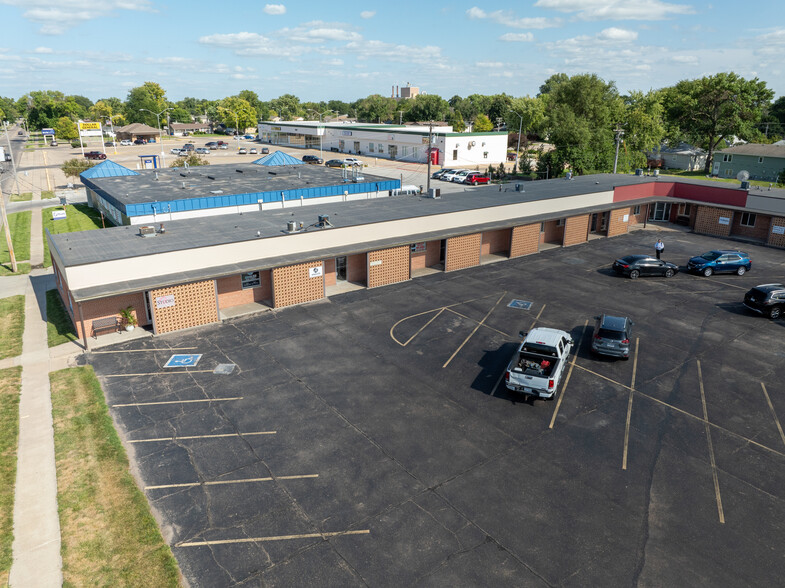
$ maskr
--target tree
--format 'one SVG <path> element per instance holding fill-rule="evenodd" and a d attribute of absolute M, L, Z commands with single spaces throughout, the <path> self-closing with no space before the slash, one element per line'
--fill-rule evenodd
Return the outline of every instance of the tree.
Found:
<path fill-rule="evenodd" d="M 437 95 L 433 94 L 420 94 L 413 99 L 401 101 L 409 107 L 405 115 L 407 120 L 414 122 L 417 121 L 444 121 L 449 113 L 449 105 L 444 99 Z"/>
<path fill-rule="evenodd" d="M 494 127 L 493 124 L 488 117 L 484 114 L 480 114 L 475 118 L 472 130 L 472 132 L 488 132 L 492 131 Z"/>
<path fill-rule="evenodd" d="M 181 107 L 177 106 L 170 110 L 167 115 L 171 121 L 179 123 L 190 123 L 194 121 L 189 111 Z"/>
<path fill-rule="evenodd" d="M 90 116 L 93 120 L 100 121 L 111 118 L 113 114 L 113 110 L 111 105 L 99 99 L 89 110 Z"/>
<path fill-rule="evenodd" d="M 70 141 L 78 139 L 79 133 L 76 125 L 69 117 L 60 117 L 54 126 L 55 136 L 59 139 L 65 141 Z"/>
<path fill-rule="evenodd" d="M 97 164 L 89 160 L 74 158 L 65 161 L 61 167 L 61 170 L 67 178 L 73 178 L 78 179 L 81 173 Z"/>
<path fill-rule="evenodd" d="M 669 125 L 669 138 L 675 141 L 684 140 L 708 150 L 704 173 L 711 174 L 714 152 L 724 140 L 734 137 L 749 140 L 758 133 L 756 126 L 761 118 L 763 109 L 773 97 L 774 92 L 766 87 L 766 83 L 755 78 L 749 81 L 731 72 L 723 73 L 692 80 L 682 80 L 674 86 L 663 91 L 666 120 Z"/>
<path fill-rule="evenodd" d="M 357 119 L 367 122 L 379 122 L 391 119 L 397 106 L 397 100 L 390 98 L 375 94 L 364 99 L 360 100 L 357 109 Z"/>
<path fill-rule="evenodd" d="M 210 165 L 210 162 L 205 158 L 199 156 L 194 153 L 189 153 L 189 155 L 185 157 L 178 157 L 171 163 L 169 167 L 185 167 L 186 163 L 189 167 L 192 166 L 203 166 Z"/>
<path fill-rule="evenodd" d="M 525 146 L 527 143 L 525 139 L 527 133 L 538 131 L 540 126 L 545 119 L 545 102 L 540 98 L 532 98 L 528 96 L 525 97 L 512 99 L 510 107 L 504 115 L 508 131 L 513 132 L 521 131 L 521 144 Z"/>
<path fill-rule="evenodd" d="M 327 108 L 339 114 L 343 114 L 347 115 L 351 113 L 351 108 L 350 104 L 339 100 L 331 100 L 327 102 Z"/>
<path fill-rule="evenodd" d="M 624 130 L 623 141 L 624 149 L 620 151 L 619 157 L 620 169 L 627 170 L 646 167 L 646 153 L 659 149 L 665 135 L 665 128 L 663 120 L 663 107 L 660 101 L 661 93 L 652 91 L 645 94 L 639 91 L 634 91 L 624 98 L 625 107 L 621 125 Z"/>
<path fill-rule="evenodd" d="M 489 97 L 488 109 L 486 113 L 491 121 L 495 121 L 499 119 L 505 119 L 513 101 L 511 97 L 503 93 L 504 94 L 499 94 Z"/>
<path fill-rule="evenodd" d="M 454 132 L 464 132 L 466 127 L 465 122 L 461 116 L 460 112 L 455 111 L 447 117 L 447 121 L 453 128 Z"/>
<path fill-rule="evenodd" d="M 242 90 L 237 94 L 237 98 L 245 100 L 257 113 L 261 112 L 263 105 L 256 92 L 249 90 Z"/>
<path fill-rule="evenodd" d="M 256 111 L 246 100 L 234 96 L 223 99 L 219 102 L 218 109 L 220 120 L 226 127 L 233 127 L 237 126 L 237 130 L 240 134 L 244 133 L 247 127 L 257 125 L 258 119 Z"/>
<path fill-rule="evenodd" d="M 4 113 L 0 120 L 6 120 L 13 121 L 19 117 L 19 112 L 17 108 L 16 103 L 13 99 L 5 97 L 0 97 L 0 110 Z"/>
<path fill-rule="evenodd" d="M 303 116 L 304 112 L 300 104 L 300 99 L 291 94 L 285 94 L 270 101 L 269 105 L 271 110 L 272 108 L 282 120 L 293 120 L 296 118 Z"/>
<path fill-rule="evenodd" d="M 156 114 L 164 110 L 167 106 L 164 90 L 157 83 L 151 82 L 146 82 L 141 86 L 130 89 L 124 108 L 124 113 L 126 120 L 132 123 L 143 123 L 153 127 L 157 127 L 158 121 Z"/>

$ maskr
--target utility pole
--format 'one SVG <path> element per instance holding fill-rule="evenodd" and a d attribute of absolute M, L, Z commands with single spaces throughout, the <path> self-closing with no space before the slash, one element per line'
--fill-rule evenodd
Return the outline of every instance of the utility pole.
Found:
<path fill-rule="evenodd" d="M 426 193 L 430 195 L 431 168 L 431 159 L 432 139 L 432 135 L 433 123 L 432 120 L 429 124 L 429 130 L 427 152 L 427 170 Z"/>
<path fill-rule="evenodd" d="M 613 173 L 616 174 L 617 172 L 617 168 L 619 149 L 621 138 L 624 134 L 624 130 L 617 124 L 617 128 L 614 131 L 616 134 L 615 142 L 616 140 L 615 156 L 614 160 Z"/>
<path fill-rule="evenodd" d="M 11 148 L 10 137 L 7 126 L 7 121 L 3 121 L 4 129 L 8 146 L 8 152 L 11 158 L 11 162 L 17 193 L 21 195 L 16 167 L 15 162 L 15 158 L 13 152 Z M 27 140 L 27 137 L 24 139 Z M 29 131 L 28 134 L 29 137 Z"/>
<path fill-rule="evenodd" d="M 0 217 L 4 226 L 4 230 L 11 262 L 13 273 L 16 273 L 18 270 L 13 247 L 6 211 L 5 202 L 5 197 L 2 192 L 2 173 L 3 169 L 1 164 L 0 166 Z M 7 138 L 8 136 L 7 125 L 4 120 L 4 126 Z M 10 150 L 10 140 L 9 142 L 9 152 Z"/>

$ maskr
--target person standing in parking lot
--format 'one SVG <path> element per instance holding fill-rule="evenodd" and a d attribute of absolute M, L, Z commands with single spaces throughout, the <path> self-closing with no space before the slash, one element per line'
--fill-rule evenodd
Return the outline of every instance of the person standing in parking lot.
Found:
<path fill-rule="evenodd" d="M 661 255 L 664 250 L 664 244 L 662 240 L 658 238 L 658 240 L 655 244 L 655 248 L 656 258 L 659 260 L 661 257 Z"/>

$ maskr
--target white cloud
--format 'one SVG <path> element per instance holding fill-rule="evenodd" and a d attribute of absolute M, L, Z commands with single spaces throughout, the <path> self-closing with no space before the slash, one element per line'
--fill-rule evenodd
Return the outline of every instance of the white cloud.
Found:
<path fill-rule="evenodd" d="M 83 23 L 110 15 L 117 10 L 155 12 L 149 0 L 140 0 L 136 2 L 131 2 L 127 0 L 103 0 L 97 3 L 91 0 L 0 0 L 0 4 L 14 6 L 24 10 L 21 14 L 23 18 L 41 25 L 39 32 L 46 35 L 59 35 Z"/>
<path fill-rule="evenodd" d="M 613 27 L 602 30 L 597 36 L 598 39 L 613 42 L 630 42 L 638 39 L 638 32 Z"/>
<path fill-rule="evenodd" d="M 533 29 L 542 29 L 556 27 L 562 23 L 559 19 L 547 19 L 542 17 L 518 18 L 510 11 L 504 11 L 500 10 L 488 13 L 482 9 L 475 6 L 466 11 L 467 16 L 471 19 L 487 19 L 502 25 L 514 28 Z"/>
<path fill-rule="evenodd" d="M 501 62 L 478 62 L 474 64 L 477 65 L 475 66 L 482 68 L 501 68 L 505 65 Z"/>
<path fill-rule="evenodd" d="M 286 9 L 285 5 L 281 4 L 266 4 L 263 10 L 266 14 L 271 15 L 282 15 L 286 13 Z"/>
<path fill-rule="evenodd" d="M 366 19 L 370 19 L 374 17 L 376 13 L 375 11 L 362 11 L 360 14 L 361 18 Z"/>
<path fill-rule="evenodd" d="M 40 54 L 52 54 L 53 50 L 52 49 L 47 47 L 39 46 L 33 50 L 33 53 Z"/>
<path fill-rule="evenodd" d="M 677 15 L 695 14 L 695 10 L 689 5 L 674 4 L 657 0 L 537 0 L 536 7 L 556 10 L 560 12 L 571 13 L 576 13 L 577 17 L 583 20 L 662 20 Z"/>
<path fill-rule="evenodd" d="M 309 47 L 278 42 L 256 33 L 246 32 L 219 34 L 210 35 L 199 38 L 199 43 L 206 45 L 229 49 L 233 50 L 235 54 L 243 56 L 270 57 L 281 57 L 292 58 L 312 51 Z"/>
<path fill-rule="evenodd" d="M 695 55 L 674 55 L 670 58 L 673 63 L 687 65 L 697 65 L 699 60 Z"/>
<path fill-rule="evenodd" d="M 535 39 L 532 33 L 528 32 L 529 33 L 506 33 L 499 37 L 500 40 L 508 42 L 531 42 Z"/>

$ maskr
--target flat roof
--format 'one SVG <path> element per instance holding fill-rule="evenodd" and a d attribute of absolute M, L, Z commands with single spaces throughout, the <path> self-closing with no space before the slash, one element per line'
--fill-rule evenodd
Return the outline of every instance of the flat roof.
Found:
<path fill-rule="evenodd" d="M 444 194 L 440 199 L 431 199 L 423 195 L 377 198 L 369 200 L 319 204 L 313 206 L 260 211 L 167 221 L 162 218 L 157 221 L 165 224 L 165 234 L 152 237 L 140 237 L 138 225 L 114 227 L 100 230 L 58 234 L 51 237 L 66 267 L 246 241 L 290 235 L 285 231 L 288 221 L 302 222 L 306 228 L 315 223 L 319 215 L 328 215 L 333 227 L 346 227 L 413 218 L 580 195 L 611 191 L 616 187 L 650 184 L 655 181 L 652 177 L 617 174 L 594 175 L 520 183 L 521 191 L 515 191 L 515 184 L 485 186 L 468 189 L 464 192 Z M 122 181 L 135 180 L 137 177 L 124 177 Z M 722 185 L 711 183 L 715 188 L 722 189 Z M 313 227 L 307 230 L 330 230 Z M 705 184 L 709 182 L 688 182 Z"/>
<path fill-rule="evenodd" d="M 343 186 L 350 182 L 343 181 L 343 169 L 314 165 L 267 166 L 250 162 L 245 163 L 212 165 L 185 168 L 137 169 L 138 175 L 109 177 L 84 178 L 82 182 L 101 195 L 123 207 L 135 204 L 147 204 L 252 193 L 299 190 L 335 186 Z M 359 172 L 363 177 L 362 184 L 389 183 L 390 178 Z M 351 170 L 346 168 L 347 176 L 351 179 Z"/>

